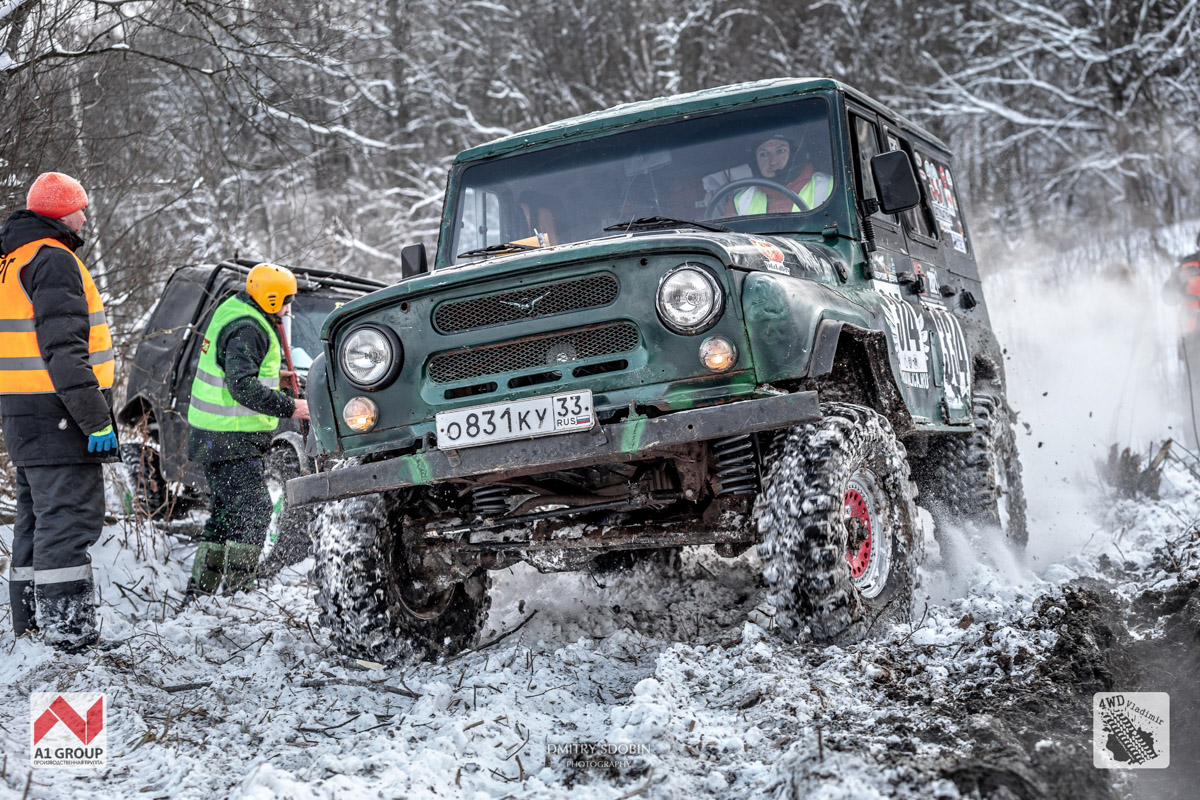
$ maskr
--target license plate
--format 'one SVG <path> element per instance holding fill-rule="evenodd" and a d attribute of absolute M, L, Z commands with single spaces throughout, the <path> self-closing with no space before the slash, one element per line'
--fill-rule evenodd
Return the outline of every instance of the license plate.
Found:
<path fill-rule="evenodd" d="M 444 450 L 461 448 L 510 440 L 573 432 L 591 429 L 595 423 L 592 393 L 589 389 L 515 401 L 486 405 L 439 413 L 435 418 L 439 448 Z"/>

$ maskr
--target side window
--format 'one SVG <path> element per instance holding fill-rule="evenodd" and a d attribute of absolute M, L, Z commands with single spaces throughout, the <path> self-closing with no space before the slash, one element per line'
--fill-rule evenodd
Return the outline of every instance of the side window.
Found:
<path fill-rule="evenodd" d="M 929 207 L 929 194 L 927 186 L 923 188 L 921 202 L 917 207 L 904 212 L 900 215 L 909 233 L 929 239 L 936 239 L 937 235 Z M 924 159 L 896 137 L 889 133 L 888 140 L 890 149 L 895 150 L 902 149 L 908 153 L 912 159 L 920 181 Z"/>
<path fill-rule="evenodd" d="M 953 248 L 961 253 L 968 254 L 968 245 L 965 234 L 960 207 L 957 199 L 950 167 L 917 151 L 918 177 L 924 186 L 926 194 L 932 207 L 934 219 L 942 235 L 948 237 Z"/>
<path fill-rule="evenodd" d="M 462 226 L 458 233 L 457 253 L 503 243 L 501 228 L 500 201 L 497 194 L 469 186 L 463 193 Z"/>
<path fill-rule="evenodd" d="M 862 199 L 876 199 L 876 193 L 870 163 L 871 159 L 880 152 L 878 141 L 877 128 L 873 122 L 857 116 L 852 116 L 856 141 L 858 190 Z M 891 221 L 890 216 L 878 211 L 872 216 L 878 219 Z"/>
<path fill-rule="evenodd" d="M 175 330 L 188 324 L 196 310 L 200 298 L 203 293 L 200 286 L 177 275 L 177 279 L 169 282 L 145 330 L 145 334 L 151 337 Z"/>

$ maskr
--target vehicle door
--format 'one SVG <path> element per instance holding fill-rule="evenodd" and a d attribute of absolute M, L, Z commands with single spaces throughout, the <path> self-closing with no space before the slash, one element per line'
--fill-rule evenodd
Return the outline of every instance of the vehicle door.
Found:
<path fill-rule="evenodd" d="M 160 471 L 170 480 L 180 479 L 187 456 L 187 422 L 174 403 L 177 383 L 173 371 L 178 349 L 185 345 L 189 324 L 203 296 L 203 285 L 196 282 L 194 270 L 186 268 L 176 271 L 168 282 L 146 328 L 136 353 L 134 366 L 131 370 L 129 394 L 141 393 L 151 401 L 160 455 Z"/>
<path fill-rule="evenodd" d="M 922 246 L 923 242 L 906 235 L 901 217 L 877 211 L 869 218 L 874 228 L 876 248 L 870 255 L 869 291 L 878 298 L 883 330 L 887 331 L 893 357 L 893 369 L 902 395 L 915 423 L 928 425 L 940 422 L 941 391 L 934 381 L 935 358 L 932 342 L 932 321 L 914 292 L 914 261 L 909 252 L 910 245 Z M 871 158 L 885 150 L 898 149 L 892 144 L 886 145 L 884 122 L 875 113 L 848 103 L 848 118 L 855 163 L 855 185 L 860 197 L 869 202 L 876 197 L 870 164 Z"/>
<path fill-rule="evenodd" d="M 884 129 L 890 150 L 905 150 L 913 164 L 921 191 L 921 204 L 900 215 L 911 261 L 911 283 L 905 299 L 918 306 L 926 320 L 931 336 L 932 376 L 941 404 L 939 417 L 948 424 L 965 424 L 970 422 L 971 382 L 969 353 L 960 323 L 949 309 L 944 291 L 953 291 L 945 255 L 950 233 L 935 218 L 934 209 L 944 206 L 945 188 L 937 175 L 936 165 L 920 142 L 904 136 L 886 125 Z"/>
<path fill-rule="evenodd" d="M 225 299 L 237 291 L 241 278 L 240 274 L 230 276 L 220 276 L 207 292 L 201 291 L 202 300 L 193 317 L 190 334 L 181 344 L 173 376 L 170 403 L 171 412 L 169 416 L 174 427 L 173 436 L 178 442 L 176 451 L 180 464 L 180 481 L 195 489 L 205 490 L 207 485 L 202 466 L 190 460 L 188 443 L 190 431 L 187 416 L 190 404 L 192 384 L 196 374 L 204 336 L 217 306 Z"/>

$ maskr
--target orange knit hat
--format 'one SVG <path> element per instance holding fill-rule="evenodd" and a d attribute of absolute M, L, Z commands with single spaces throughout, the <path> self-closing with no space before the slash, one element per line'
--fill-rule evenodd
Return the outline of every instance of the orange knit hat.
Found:
<path fill-rule="evenodd" d="M 56 219 L 64 217 L 87 206 L 89 202 L 87 195 L 81 184 L 73 178 L 64 174 L 55 172 L 47 172 L 38 176 L 30 188 L 27 197 L 27 209 L 41 215 Z"/>

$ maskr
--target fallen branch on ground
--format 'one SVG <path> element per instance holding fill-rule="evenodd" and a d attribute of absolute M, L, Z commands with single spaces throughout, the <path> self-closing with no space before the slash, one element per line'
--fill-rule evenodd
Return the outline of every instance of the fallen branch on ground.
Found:
<path fill-rule="evenodd" d="M 350 685 L 393 693 L 414 699 L 418 699 L 420 695 L 407 689 L 403 689 L 391 686 L 381 681 L 377 682 L 372 681 L 348 679 L 306 679 L 299 684 L 304 688 L 320 688 L 333 685 Z"/>

